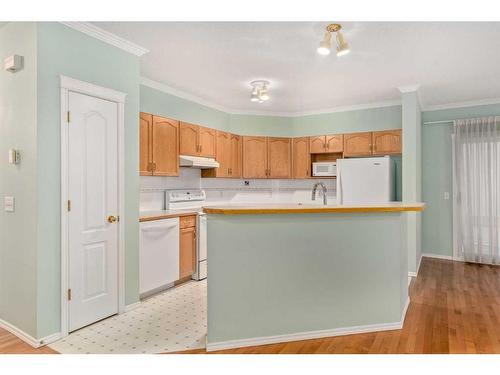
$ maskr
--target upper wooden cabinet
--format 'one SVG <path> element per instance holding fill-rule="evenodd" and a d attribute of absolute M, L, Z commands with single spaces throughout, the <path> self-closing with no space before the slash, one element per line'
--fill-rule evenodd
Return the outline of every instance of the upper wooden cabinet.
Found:
<path fill-rule="evenodd" d="M 235 178 L 241 178 L 242 174 L 242 137 L 238 135 L 232 134 L 230 136 L 230 143 L 231 147 L 230 156 L 230 177 Z"/>
<path fill-rule="evenodd" d="M 230 177 L 231 157 L 231 134 L 226 132 L 218 131 L 216 133 L 216 159 L 219 164 L 218 168 L 207 169 L 203 169 L 201 172 L 202 177 L 220 177 L 225 178 Z"/>
<path fill-rule="evenodd" d="M 183 155 L 199 156 L 215 158 L 216 152 L 216 130 L 192 124 L 181 122 L 180 125 L 180 154 Z"/>
<path fill-rule="evenodd" d="M 163 176 L 179 176 L 179 122 L 171 119 L 155 116 L 153 116 L 152 137 L 152 157 L 154 170 L 152 175 Z"/>
<path fill-rule="evenodd" d="M 344 141 L 344 156 L 368 156 L 372 155 L 372 132 L 361 132 L 359 133 L 352 133 L 343 135 Z"/>
<path fill-rule="evenodd" d="M 294 138 L 292 148 L 292 177 L 299 179 L 309 178 L 310 176 L 311 159 L 309 150 L 310 142 L 309 137 L 302 137 L 300 138 Z"/>
<path fill-rule="evenodd" d="M 325 137 L 325 141 L 326 147 L 328 153 L 342 153 L 344 150 L 343 141 L 344 137 L 341 133 L 341 135 L 328 135 Z"/>
<path fill-rule="evenodd" d="M 140 175 L 175 176 L 179 175 L 179 152 L 178 148 L 179 136 L 179 121 L 152 115 L 145 113 L 140 113 Z"/>
<path fill-rule="evenodd" d="M 309 141 L 310 145 L 309 144 L 311 154 L 326 153 L 339 153 L 343 152 L 343 135 L 329 135 L 315 136 L 309 137 Z"/>
<path fill-rule="evenodd" d="M 150 146 L 152 141 L 152 121 L 153 116 L 151 114 L 143 113 L 141 111 L 139 124 L 140 130 L 140 162 L 139 169 L 140 175 L 152 175 L 153 171 L 151 167 L 152 159 L 152 151 Z"/>
<path fill-rule="evenodd" d="M 286 138 L 268 137 L 268 170 L 267 172 L 268 178 L 292 178 L 292 143 L 290 138 Z"/>
<path fill-rule="evenodd" d="M 267 147 L 267 137 L 242 136 L 243 173 L 242 174 L 244 178 L 267 178 L 268 170 Z"/>
<path fill-rule="evenodd" d="M 387 131 L 378 131 L 372 133 L 373 149 L 373 155 L 379 155 L 400 154 L 402 150 L 401 134 L 401 130 L 391 130 Z"/>
<path fill-rule="evenodd" d="M 216 130 L 199 126 L 199 145 L 200 147 L 199 156 L 211 158 L 215 158 L 216 154 L 216 142 L 217 132 Z"/>

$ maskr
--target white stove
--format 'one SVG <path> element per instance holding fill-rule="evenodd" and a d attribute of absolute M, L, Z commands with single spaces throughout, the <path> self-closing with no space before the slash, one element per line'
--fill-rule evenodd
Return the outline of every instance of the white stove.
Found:
<path fill-rule="evenodd" d="M 207 276 L 207 222 L 206 216 L 202 211 L 202 207 L 205 203 L 206 195 L 204 190 L 166 190 L 164 201 L 166 210 L 193 210 L 198 212 L 197 219 L 197 237 L 196 256 L 197 254 L 196 270 L 192 278 L 195 280 L 204 280 Z"/>

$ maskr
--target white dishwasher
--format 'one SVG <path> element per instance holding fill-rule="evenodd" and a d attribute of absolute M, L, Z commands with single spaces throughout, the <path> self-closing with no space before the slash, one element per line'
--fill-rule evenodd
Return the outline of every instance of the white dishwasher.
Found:
<path fill-rule="evenodd" d="M 171 218 L 144 222 L 140 222 L 140 280 L 139 289 L 141 295 L 159 290 L 179 279 L 179 218 Z"/>

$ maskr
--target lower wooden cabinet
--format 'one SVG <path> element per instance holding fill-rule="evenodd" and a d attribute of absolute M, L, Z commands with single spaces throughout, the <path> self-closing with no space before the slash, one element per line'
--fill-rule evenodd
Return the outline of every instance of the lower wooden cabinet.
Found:
<path fill-rule="evenodd" d="M 180 220 L 179 247 L 179 278 L 182 279 L 191 276 L 195 272 L 196 262 L 196 216 L 191 216 L 187 217 L 181 217 Z"/>
<path fill-rule="evenodd" d="M 302 179 L 309 178 L 311 175 L 310 171 L 311 165 L 311 158 L 309 148 L 309 137 L 303 137 L 299 138 L 293 138 L 292 154 L 293 158 L 292 163 L 292 171 L 293 169 L 292 177 L 298 179 Z"/>

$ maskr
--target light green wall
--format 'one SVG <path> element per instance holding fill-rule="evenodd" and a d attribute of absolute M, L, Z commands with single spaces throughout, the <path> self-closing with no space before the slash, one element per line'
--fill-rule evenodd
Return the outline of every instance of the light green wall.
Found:
<path fill-rule="evenodd" d="M 150 113 L 183 121 L 190 122 L 225 131 L 230 131 L 229 118 L 228 114 L 172 95 L 160 91 L 145 85 L 140 85 L 140 110 L 144 112 Z"/>
<path fill-rule="evenodd" d="M 421 114 L 417 91 L 402 93 L 402 122 L 403 144 L 402 160 L 403 164 L 402 189 L 403 194 L 402 199 L 405 202 L 421 202 L 421 187 L 422 165 L 421 156 L 422 152 L 421 143 Z M 420 212 L 408 212 L 406 215 L 406 229 L 407 241 L 409 268 L 409 272 L 416 272 L 421 258 L 421 222 L 422 220 Z"/>
<path fill-rule="evenodd" d="M 230 127 L 232 132 L 243 135 L 256 135 L 281 137 L 288 137 L 293 135 L 293 118 L 289 117 L 268 116 L 254 115 L 242 115 L 230 114 Z"/>
<path fill-rule="evenodd" d="M 453 194 L 452 183 L 452 146 L 451 137 L 453 130 L 453 125 L 451 121 L 446 123 L 423 125 L 422 156 L 423 161 L 422 192 L 422 200 L 428 204 L 423 214 L 422 231 L 422 252 L 450 256 L 452 255 L 452 237 L 453 203 L 452 198 Z M 500 115 L 500 104 L 490 105 L 422 112 L 422 122 L 450 120 L 495 115 Z M 450 200 L 444 200 L 444 192 L 450 192 Z"/>
<path fill-rule="evenodd" d="M 384 323 L 398 323 L 407 300 L 408 266 L 407 253 L 403 239 L 403 216 L 398 213 L 370 214 L 227 215 L 208 215 L 208 256 L 210 263 L 208 282 L 208 345 L 233 340 L 354 327 Z"/>
<path fill-rule="evenodd" d="M 2 67 L 0 75 L 0 195 L 2 202 L 0 213 L 0 318 L 34 337 L 36 336 L 36 279 L 37 275 L 36 264 L 36 229 L 37 225 L 36 188 L 37 161 L 36 128 L 36 23 L 18 23 L 12 22 L 0 28 L 0 60 L 15 53 L 24 57 L 24 69 L 16 73 L 6 72 Z M 15 148 L 21 151 L 21 163 L 15 166 L 8 163 L 7 154 L 9 148 Z M 15 197 L 15 213 L 8 213 L 3 211 L 3 198 L 7 194 Z"/>
<path fill-rule="evenodd" d="M 126 305 L 138 301 L 138 213 L 139 209 L 138 140 L 139 87 L 140 73 L 139 58 L 119 49 L 60 24 L 51 23 L 38 23 L 38 150 L 38 200 L 37 205 L 39 214 L 37 246 L 38 250 L 38 338 L 59 331 L 60 311 L 60 102 L 59 75 L 63 75 L 120 91 L 126 93 L 125 116 L 125 240 Z"/>
<path fill-rule="evenodd" d="M 293 122 L 292 127 L 293 129 L 292 136 L 299 136 L 318 135 L 332 133 L 343 133 L 369 131 L 396 129 L 402 128 L 402 108 L 400 104 L 395 106 L 383 107 L 325 114 L 312 115 L 297 117 L 293 118 Z"/>

